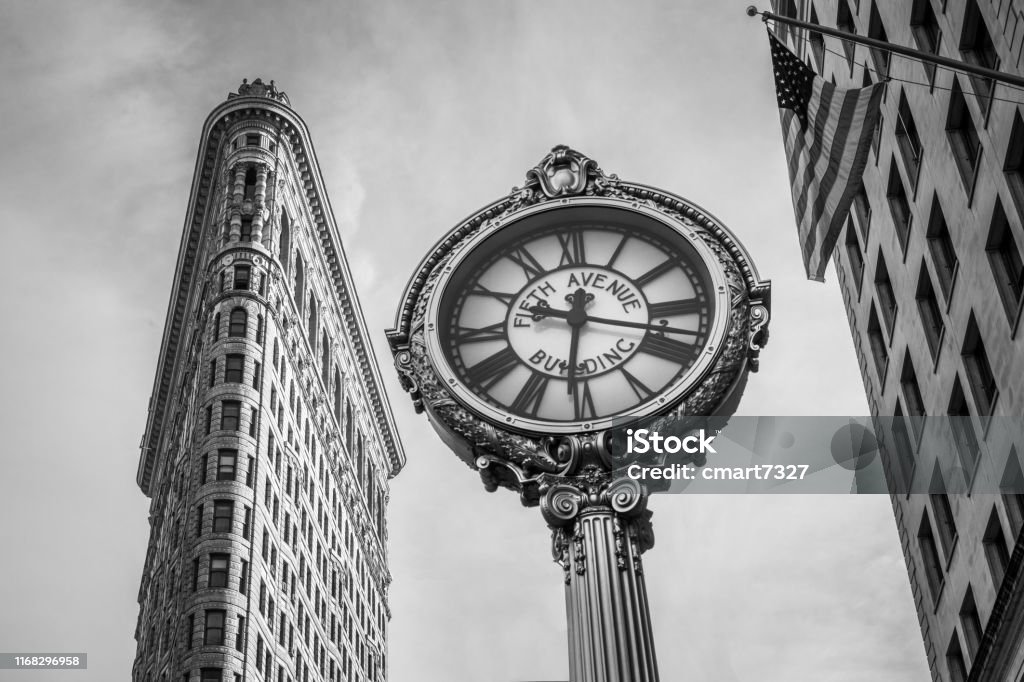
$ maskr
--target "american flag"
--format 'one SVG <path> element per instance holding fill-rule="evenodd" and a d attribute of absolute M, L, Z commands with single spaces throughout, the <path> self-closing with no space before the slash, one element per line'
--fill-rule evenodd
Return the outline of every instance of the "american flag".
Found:
<path fill-rule="evenodd" d="M 873 132 L 878 121 L 884 82 L 857 89 L 842 89 L 820 78 L 769 31 L 777 96 L 784 138 L 794 209 L 807 277 L 822 282 L 825 268 L 849 212 L 851 203 L 860 186 Z"/>

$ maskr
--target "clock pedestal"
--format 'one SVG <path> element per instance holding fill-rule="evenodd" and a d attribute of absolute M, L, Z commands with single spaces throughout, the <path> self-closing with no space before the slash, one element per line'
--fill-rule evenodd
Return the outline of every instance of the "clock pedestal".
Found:
<path fill-rule="evenodd" d="M 656 682 L 658 676 L 647 594 L 640 554 L 654 544 L 644 491 L 633 481 L 622 481 L 597 494 L 564 483 L 551 486 L 541 501 L 544 517 L 552 527 L 552 555 L 564 570 L 568 627 L 570 680 L 577 682 Z"/>

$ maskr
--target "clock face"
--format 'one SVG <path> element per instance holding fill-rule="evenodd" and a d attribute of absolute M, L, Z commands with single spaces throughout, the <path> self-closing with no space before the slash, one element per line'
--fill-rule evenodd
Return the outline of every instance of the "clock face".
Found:
<path fill-rule="evenodd" d="M 539 211 L 508 224 L 472 242 L 439 285 L 433 338 L 451 388 L 472 408 L 503 423 L 528 430 L 563 432 L 596 428 L 614 418 L 648 415 L 693 383 L 692 378 L 711 363 L 718 329 L 728 306 L 724 293 L 692 241 L 680 230 L 641 212 L 608 206 L 581 205 Z"/>

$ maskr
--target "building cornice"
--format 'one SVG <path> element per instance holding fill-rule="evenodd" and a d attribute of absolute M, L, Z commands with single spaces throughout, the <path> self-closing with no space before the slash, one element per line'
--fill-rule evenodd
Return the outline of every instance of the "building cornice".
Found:
<path fill-rule="evenodd" d="M 182 336 L 187 326 L 186 314 L 190 295 L 205 264 L 197 263 L 203 229 L 208 221 L 218 156 L 230 125 L 242 119 L 263 117 L 272 121 L 281 129 L 281 141 L 289 143 L 299 178 L 341 310 L 341 316 L 353 349 L 353 360 L 370 401 L 374 422 L 386 447 L 391 466 L 389 477 L 395 476 L 405 464 L 405 455 L 369 338 L 366 322 L 355 295 L 353 279 L 345 257 L 338 229 L 306 124 L 286 103 L 286 98 L 257 95 L 234 95 L 212 111 L 204 123 L 176 267 L 141 451 L 136 481 L 148 496 L 164 427 L 168 421 L 166 411 L 173 386 L 176 360 L 182 349 Z"/>

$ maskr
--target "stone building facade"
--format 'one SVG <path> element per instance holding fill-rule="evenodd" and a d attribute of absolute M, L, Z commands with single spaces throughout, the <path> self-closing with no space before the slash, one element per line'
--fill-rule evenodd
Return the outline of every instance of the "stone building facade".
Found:
<path fill-rule="evenodd" d="M 1024 499 L 1021 495 L 1019 418 L 1024 414 L 1024 335 L 1020 330 L 1024 280 L 1024 92 L 820 34 L 791 29 L 782 31 L 793 49 L 820 74 L 841 86 L 854 88 L 890 77 L 863 185 L 833 258 L 871 412 L 899 417 L 881 437 L 892 439 L 904 455 L 887 461 L 894 513 L 933 680 L 1021 680 L 1024 675 L 1024 590 L 1022 586 Z M 782 0 L 772 3 L 778 13 L 983 66 L 1023 75 L 1024 3 L 1019 0 Z"/>
<path fill-rule="evenodd" d="M 385 679 L 389 576 L 385 514 L 389 482 L 405 461 L 307 128 L 277 87 L 258 80 L 243 85 L 211 113 L 204 125 L 136 479 L 150 500 L 150 536 L 139 594 L 138 643 L 132 678 L 138 682 L 292 682 Z"/>

